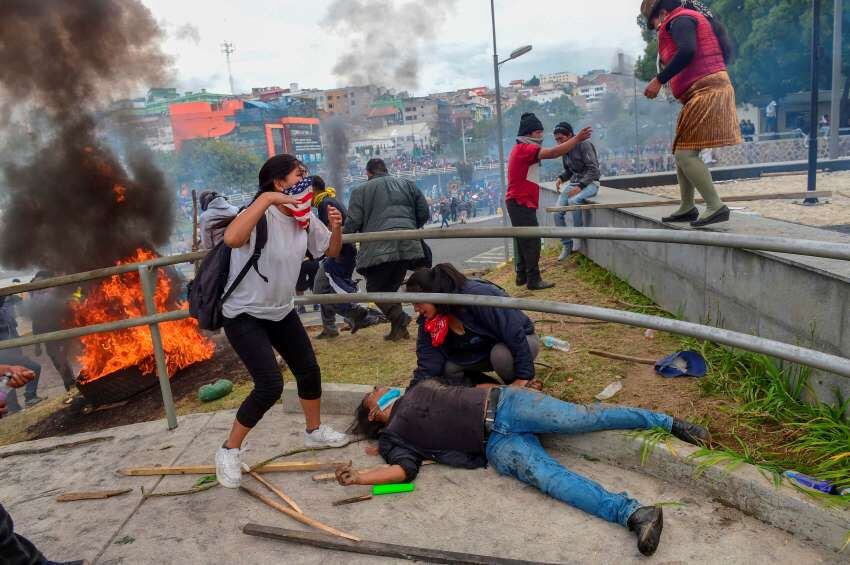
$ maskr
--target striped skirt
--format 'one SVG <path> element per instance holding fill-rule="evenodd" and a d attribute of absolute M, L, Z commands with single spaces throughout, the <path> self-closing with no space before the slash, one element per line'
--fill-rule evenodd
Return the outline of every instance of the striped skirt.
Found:
<path fill-rule="evenodd" d="M 679 100 L 684 104 L 678 119 L 676 134 L 673 146 L 673 152 L 680 149 L 689 150 L 699 150 L 741 144 L 742 140 L 736 109 L 735 93 L 727 72 L 723 71 L 699 79 Z"/>

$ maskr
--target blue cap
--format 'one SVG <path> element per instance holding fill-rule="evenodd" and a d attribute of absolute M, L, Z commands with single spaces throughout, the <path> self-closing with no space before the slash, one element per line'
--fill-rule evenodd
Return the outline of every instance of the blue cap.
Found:
<path fill-rule="evenodd" d="M 675 353 L 659 361 L 655 365 L 655 370 L 659 375 L 669 378 L 688 376 L 700 378 L 707 374 L 707 363 L 704 357 L 696 351 L 689 350 Z"/>

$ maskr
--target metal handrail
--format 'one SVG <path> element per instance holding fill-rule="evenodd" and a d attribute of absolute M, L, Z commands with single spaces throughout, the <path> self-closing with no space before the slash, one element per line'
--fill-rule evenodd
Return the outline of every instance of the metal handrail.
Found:
<path fill-rule="evenodd" d="M 783 253 L 843 260 L 850 260 L 850 244 L 769 236 L 759 236 L 684 230 L 666 230 L 627 228 L 551 227 L 524 228 L 509 227 L 465 228 L 449 230 L 401 230 L 389 232 L 346 234 L 343 238 L 344 243 L 356 243 L 384 241 L 484 238 L 500 239 L 510 237 L 572 238 L 684 244 L 721 247 Z M 0 288 L 0 297 L 91 280 L 136 271 L 142 266 L 161 267 L 201 260 L 207 251 L 196 252 L 154 259 L 138 263 L 126 264 Z"/>
<path fill-rule="evenodd" d="M 351 294 L 311 295 L 294 298 L 295 305 L 323 304 L 403 302 L 408 303 L 428 303 L 467 306 L 481 306 L 517 309 L 598 320 L 651 329 L 709 341 L 775 357 L 833 373 L 850 378 L 850 359 L 777 341 L 720 328 L 673 319 L 605 308 L 561 302 L 478 295 L 417 293 L 357 293 Z M 188 310 L 178 310 L 154 315 L 24 337 L 0 342 L 0 350 L 54 341 L 59 341 L 96 333 L 189 318 Z"/>

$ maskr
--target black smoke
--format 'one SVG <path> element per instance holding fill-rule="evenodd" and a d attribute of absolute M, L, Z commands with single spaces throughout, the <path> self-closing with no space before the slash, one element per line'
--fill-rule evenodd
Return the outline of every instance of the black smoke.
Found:
<path fill-rule="evenodd" d="M 357 86 L 369 84 L 414 89 L 419 87 L 420 52 L 436 39 L 440 26 L 451 16 L 458 0 L 413 0 L 401 2 L 390 0 L 333 0 L 322 23 L 328 30 L 345 38 L 346 50 L 338 59 L 333 71 L 345 84 Z"/>
<path fill-rule="evenodd" d="M 326 154 L 325 164 L 328 170 L 329 184 L 342 192 L 344 189 L 344 178 L 347 171 L 350 142 L 348 135 L 349 126 L 340 117 L 333 117 L 322 122 L 322 128 L 325 139 L 324 145 Z"/>
<path fill-rule="evenodd" d="M 5 147 L 0 150 L 0 247 L 0 264 L 13 268 L 44 268 L 56 272 L 71 272 L 110 265 L 142 246 L 159 246 L 167 241 L 173 226 L 172 196 L 163 176 L 152 163 L 152 155 L 126 131 L 120 153 L 110 148 L 103 133 L 104 111 L 112 100 L 126 97 L 146 86 L 161 84 L 167 79 L 171 61 L 159 50 L 163 33 L 147 8 L 137 0 L 3 0 L 0 7 L 0 139 Z"/>

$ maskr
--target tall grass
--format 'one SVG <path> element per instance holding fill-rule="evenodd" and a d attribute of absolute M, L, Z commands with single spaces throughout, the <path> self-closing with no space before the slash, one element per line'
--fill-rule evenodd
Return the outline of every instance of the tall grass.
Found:
<path fill-rule="evenodd" d="M 704 450 L 696 454 L 702 461 L 701 465 L 751 463 L 775 478 L 782 470 L 793 469 L 831 482 L 839 487 L 850 487 L 850 422 L 847 417 L 850 400 L 837 397 L 832 404 L 810 402 L 805 398 L 814 398 L 810 385 L 811 369 L 786 363 L 767 356 L 730 348 L 692 338 L 676 338 L 681 349 L 692 349 L 701 353 L 709 363 L 709 375 L 699 381 L 703 395 L 730 398 L 735 401 L 732 409 L 737 425 L 747 430 L 750 441 L 741 440 L 736 430 L 719 430 L 734 440 L 714 451 Z M 576 260 L 579 277 L 592 286 L 614 298 L 635 306 L 639 312 L 653 305 L 653 301 L 631 287 L 627 282 L 582 256 Z M 662 438 L 648 438 L 649 450 Z"/>

